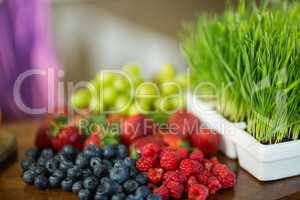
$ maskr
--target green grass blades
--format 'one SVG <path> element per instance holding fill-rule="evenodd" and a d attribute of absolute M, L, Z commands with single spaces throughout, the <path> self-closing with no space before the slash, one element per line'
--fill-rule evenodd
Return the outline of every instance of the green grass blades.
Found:
<path fill-rule="evenodd" d="M 196 25 L 187 25 L 182 35 L 182 50 L 190 66 L 197 76 L 197 82 L 208 82 L 214 85 L 217 98 L 216 109 L 233 122 L 246 120 L 248 132 L 252 134 L 257 140 L 263 143 L 278 143 L 283 141 L 300 139 L 300 119 L 300 3 L 284 1 L 266 1 L 257 6 L 253 3 L 248 4 L 241 0 L 237 9 L 227 8 L 221 16 L 200 16 Z"/>

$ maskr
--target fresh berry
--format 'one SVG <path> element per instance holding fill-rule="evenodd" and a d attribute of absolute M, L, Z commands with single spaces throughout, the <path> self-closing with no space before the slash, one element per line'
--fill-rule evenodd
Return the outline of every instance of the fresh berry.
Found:
<path fill-rule="evenodd" d="M 191 140 L 192 146 L 197 148 L 203 152 L 205 156 L 210 156 L 218 151 L 220 143 L 220 135 L 213 131 L 209 129 L 201 129 L 200 131 L 191 135 Z"/>
<path fill-rule="evenodd" d="M 212 175 L 209 171 L 205 170 L 203 172 L 196 175 L 197 179 L 200 184 L 207 185 L 208 179 L 211 175 L 212 177 Z"/>
<path fill-rule="evenodd" d="M 62 151 L 64 155 L 65 155 L 68 160 L 75 160 L 75 159 L 77 155 L 77 149 L 75 148 L 71 145 L 66 145 L 64 146 Z"/>
<path fill-rule="evenodd" d="M 103 154 L 104 158 L 109 159 L 115 156 L 116 150 L 113 145 L 109 144 L 107 145 L 105 145 L 103 149 Z"/>
<path fill-rule="evenodd" d="M 215 165 L 212 171 L 215 176 L 217 177 L 221 184 L 223 189 L 232 188 L 236 183 L 236 177 L 235 175 L 226 165 L 222 164 L 218 164 L 216 165 Z"/>
<path fill-rule="evenodd" d="M 116 150 L 116 154 L 118 158 L 123 159 L 127 157 L 128 155 L 128 150 L 126 146 L 122 144 L 118 144 L 120 145 L 117 145 Z"/>
<path fill-rule="evenodd" d="M 151 183 L 158 184 L 162 181 L 163 173 L 164 172 L 162 168 L 152 168 L 148 170 L 147 175 L 148 175 L 148 179 Z"/>
<path fill-rule="evenodd" d="M 61 179 L 55 176 L 50 176 L 49 179 L 49 183 L 50 187 L 55 188 L 59 187 L 61 182 Z"/>
<path fill-rule="evenodd" d="M 34 180 L 34 185 L 39 189 L 44 190 L 48 188 L 49 183 L 47 178 L 43 175 L 38 175 Z"/>
<path fill-rule="evenodd" d="M 21 162 L 21 167 L 23 170 L 24 171 L 28 170 L 32 165 L 34 162 L 34 160 L 30 158 L 29 159 L 23 160 Z"/>
<path fill-rule="evenodd" d="M 29 148 L 26 152 L 25 154 L 27 158 L 35 160 L 38 158 L 39 154 L 39 150 L 34 148 Z"/>
<path fill-rule="evenodd" d="M 190 186 L 188 190 L 188 196 L 189 200 L 206 200 L 208 198 L 209 192 L 207 187 L 203 185 L 199 184 L 195 184 L 195 185 Z"/>
<path fill-rule="evenodd" d="M 187 138 L 192 134 L 198 130 L 201 124 L 198 118 L 189 112 L 184 109 L 180 109 L 170 117 L 168 121 L 170 129 L 169 131 L 173 134 L 175 134 Z"/>
<path fill-rule="evenodd" d="M 123 183 L 126 179 L 127 181 L 128 175 L 129 177 L 127 168 L 121 167 L 115 167 L 111 169 L 109 174 L 111 179 L 119 183 Z"/>
<path fill-rule="evenodd" d="M 81 170 L 78 166 L 74 166 L 74 167 L 68 169 L 67 172 L 67 177 L 70 179 L 74 180 L 78 180 L 80 178 L 81 174 Z"/>
<path fill-rule="evenodd" d="M 185 159 L 181 161 L 180 166 L 180 170 L 186 175 L 184 176 L 191 177 L 189 176 L 194 175 L 200 173 L 201 170 L 202 172 L 201 168 L 203 168 L 201 164 L 198 161 L 190 159 Z"/>
<path fill-rule="evenodd" d="M 118 193 L 114 194 L 111 198 L 111 200 L 125 200 L 126 199 L 126 195 L 123 193 Z"/>
<path fill-rule="evenodd" d="M 83 154 L 89 158 L 94 157 L 101 157 L 101 148 L 100 150 L 99 146 L 95 145 L 89 145 L 85 147 L 83 153 Z"/>
<path fill-rule="evenodd" d="M 198 184 L 199 183 L 196 177 L 195 176 L 191 176 L 188 178 L 187 185 L 188 187 L 193 186 L 191 185 Z"/>
<path fill-rule="evenodd" d="M 155 160 L 152 158 L 143 157 L 139 159 L 136 163 L 136 168 L 141 171 L 145 172 L 149 170 L 149 169 L 154 167 L 155 163 Z"/>
<path fill-rule="evenodd" d="M 52 144 L 53 148 L 57 151 L 60 151 L 64 146 L 68 144 L 73 146 L 79 149 L 82 149 L 81 139 L 78 128 L 74 126 L 69 126 L 71 127 L 61 128 L 57 136 L 53 139 L 52 140 Z"/>
<path fill-rule="evenodd" d="M 128 157 L 126 157 L 123 161 L 125 166 L 130 167 L 135 167 L 135 162 L 132 158 Z"/>
<path fill-rule="evenodd" d="M 30 185 L 32 185 L 34 182 L 35 174 L 32 170 L 28 170 L 23 173 L 23 178 L 24 182 Z"/>
<path fill-rule="evenodd" d="M 73 193 L 78 194 L 78 192 L 82 189 L 83 189 L 82 181 L 78 181 L 74 183 L 72 187 L 72 191 Z"/>
<path fill-rule="evenodd" d="M 151 158 L 156 157 L 160 154 L 161 148 L 161 146 L 155 143 L 148 143 L 150 144 L 146 144 L 143 148 L 141 153 L 142 157 L 149 157 Z"/>
<path fill-rule="evenodd" d="M 179 148 L 178 150 L 177 148 L 177 153 L 181 160 L 185 159 L 189 157 L 189 151 L 185 148 Z"/>
<path fill-rule="evenodd" d="M 89 190 L 91 191 L 95 189 L 97 187 L 98 183 L 98 179 L 96 177 L 90 176 L 92 177 L 89 177 L 83 180 L 83 184 L 84 188 Z"/>
<path fill-rule="evenodd" d="M 35 146 L 39 149 L 51 148 L 52 147 L 51 138 L 48 131 L 48 123 L 45 123 L 38 129 L 37 134 L 35 138 Z"/>
<path fill-rule="evenodd" d="M 147 183 L 147 174 L 142 172 L 138 174 L 137 174 L 135 178 L 136 181 L 141 185 L 143 185 Z"/>
<path fill-rule="evenodd" d="M 169 191 L 167 187 L 163 185 L 153 190 L 153 193 L 161 197 L 162 199 L 163 200 L 168 200 L 170 197 Z"/>
<path fill-rule="evenodd" d="M 168 145 L 168 147 L 175 149 L 185 148 L 187 149 L 191 148 L 191 145 L 189 141 L 187 140 L 182 136 L 180 136 L 176 134 L 172 134 L 168 133 L 169 134 L 162 134 L 162 138 L 164 142 Z"/>
<path fill-rule="evenodd" d="M 98 166 L 102 165 L 102 160 L 98 157 L 93 157 L 92 159 L 91 157 L 90 163 L 90 167 L 95 168 L 93 167 Z"/>
<path fill-rule="evenodd" d="M 61 182 L 61 186 L 64 191 L 72 191 L 73 181 L 72 179 L 67 178 Z"/>
<path fill-rule="evenodd" d="M 92 195 L 90 191 L 86 189 L 81 189 L 78 193 L 78 198 L 79 196 L 80 200 L 89 200 L 90 199 Z"/>
<path fill-rule="evenodd" d="M 86 178 L 93 175 L 93 172 L 88 168 L 84 169 L 81 170 L 82 178 Z"/>
<path fill-rule="evenodd" d="M 222 188 L 222 186 L 220 182 L 215 176 L 211 176 L 210 178 L 209 176 L 207 183 L 208 181 L 207 186 L 209 190 L 210 194 L 214 194 Z"/>
<path fill-rule="evenodd" d="M 97 190 L 94 196 L 94 200 L 108 200 L 109 199 L 107 195 L 105 194 L 100 194 Z"/>
<path fill-rule="evenodd" d="M 181 199 L 182 196 L 184 191 L 184 187 L 183 184 L 173 181 L 170 181 L 166 183 L 166 187 L 168 188 L 170 195 L 173 199 Z"/>
<path fill-rule="evenodd" d="M 139 152 L 143 152 L 142 151 L 144 147 L 144 146 L 150 143 L 154 143 L 162 147 L 162 148 L 167 146 L 166 145 L 162 139 L 160 135 L 156 134 L 157 135 L 150 135 L 145 137 L 141 137 L 134 140 L 131 143 L 130 149 L 132 149 L 132 148 Z"/>
<path fill-rule="evenodd" d="M 169 183 L 167 182 L 173 181 L 183 184 L 187 181 L 187 179 L 185 175 L 181 172 L 178 170 L 174 171 L 168 171 L 163 175 L 163 179 L 164 183 Z"/>
<path fill-rule="evenodd" d="M 162 198 L 158 195 L 153 194 L 149 194 L 146 199 L 147 200 L 162 200 Z"/>
<path fill-rule="evenodd" d="M 89 162 L 89 157 L 87 156 L 83 153 L 79 153 L 76 158 L 75 163 L 75 165 L 81 168 L 84 168 L 88 166 Z"/>
<path fill-rule="evenodd" d="M 89 137 L 85 140 L 84 145 L 84 147 L 91 145 L 95 145 L 100 146 L 101 142 L 101 140 L 98 132 L 95 132 L 91 133 Z"/>
<path fill-rule="evenodd" d="M 180 158 L 176 151 L 168 150 L 166 150 L 162 152 L 160 160 L 160 166 L 165 170 L 174 170 L 178 168 L 180 162 Z"/>
<path fill-rule="evenodd" d="M 53 158 L 47 161 L 46 162 L 45 166 L 47 170 L 51 173 L 53 173 L 57 168 L 58 170 L 59 165 L 59 161 Z"/>
<path fill-rule="evenodd" d="M 151 193 L 148 187 L 146 186 L 141 186 L 136 190 L 135 195 L 135 196 L 140 198 L 144 198 Z"/>
<path fill-rule="evenodd" d="M 190 154 L 190 159 L 195 160 L 199 162 L 202 162 L 204 159 L 204 155 L 202 151 L 198 150 L 194 151 Z"/>
<path fill-rule="evenodd" d="M 124 181 L 123 187 L 126 193 L 133 193 L 138 187 L 138 183 L 134 180 L 129 180 L 125 182 Z"/>
<path fill-rule="evenodd" d="M 47 159 L 49 159 L 53 157 L 54 155 L 54 153 L 52 149 L 48 148 L 43 150 L 42 149 L 40 156 L 41 157 Z"/>

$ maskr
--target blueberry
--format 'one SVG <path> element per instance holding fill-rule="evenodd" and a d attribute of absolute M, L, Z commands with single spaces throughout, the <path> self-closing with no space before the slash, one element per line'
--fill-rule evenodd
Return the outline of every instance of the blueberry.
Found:
<path fill-rule="evenodd" d="M 45 166 L 46 163 L 48 159 L 47 159 L 43 157 L 39 157 L 37 161 L 37 165 L 41 166 Z"/>
<path fill-rule="evenodd" d="M 68 160 L 74 160 L 76 158 L 77 154 L 77 152 L 78 152 L 76 148 L 71 145 L 65 145 L 62 151 L 65 156 L 66 156 Z"/>
<path fill-rule="evenodd" d="M 101 152 L 100 148 L 96 145 L 89 145 L 84 149 L 83 153 L 87 156 L 90 157 L 101 157 Z"/>
<path fill-rule="evenodd" d="M 61 182 L 61 179 L 58 177 L 54 176 L 50 176 L 49 179 L 49 183 L 50 187 L 51 187 L 55 188 L 60 186 Z"/>
<path fill-rule="evenodd" d="M 98 177 L 102 177 L 103 172 L 105 171 L 105 167 L 101 164 L 102 165 L 98 165 L 94 167 L 93 168 L 93 174 Z"/>
<path fill-rule="evenodd" d="M 105 167 L 105 168 L 110 170 L 113 166 L 112 162 L 106 159 L 103 159 L 102 162 Z"/>
<path fill-rule="evenodd" d="M 110 189 L 111 189 L 107 183 L 101 183 L 97 188 L 96 192 L 99 194 L 104 195 L 108 195 L 110 193 Z"/>
<path fill-rule="evenodd" d="M 100 166 L 102 163 L 101 159 L 98 157 L 93 157 L 92 159 L 91 157 L 90 163 L 90 167 L 94 168 L 96 166 Z"/>
<path fill-rule="evenodd" d="M 71 161 L 63 160 L 65 161 L 60 161 L 59 165 L 59 169 L 66 170 L 67 170 L 73 167 L 74 166 L 72 161 Z"/>
<path fill-rule="evenodd" d="M 41 157 L 46 158 L 44 159 L 49 159 L 53 157 L 54 155 L 54 153 L 52 149 L 48 148 L 41 151 Z"/>
<path fill-rule="evenodd" d="M 73 180 L 76 180 L 80 178 L 81 176 L 81 169 L 77 166 L 75 166 L 67 170 L 67 177 Z"/>
<path fill-rule="evenodd" d="M 123 187 L 126 193 L 130 193 L 129 194 L 134 192 L 138 187 L 139 186 L 137 182 L 134 180 L 127 180 L 123 185 Z"/>
<path fill-rule="evenodd" d="M 52 173 L 53 178 L 54 177 L 56 177 L 60 179 L 61 180 L 63 180 L 65 178 L 66 174 L 61 170 L 58 169 L 56 170 Z"/>
<path fill-rule="evenodd" d="M 39 189 L 43 190 L 48 188 L 48 179 L 43 175 L 39 175 L 35 178 L 34 183 L 34 185 Z"/>
<path fill-rule="evenodd" d="M 103 150 L 103 154 L 104 158 L 110 159 L 110 158 L 114 157 L 115 153 L 115 149 L 113 145 L 109 144 L 105 146 L 104 146 Z"/>
<path fill-rule="evenodd" d="M 32 170 L 28 170 L 24 172 L 23 175 L 23 181 L 28 184 L 31 185 L 34 183 L 35 174 Z"/>
<path fill-rule="evenodd" d="M 55 171 L 59 166 L 59 161 L 53 158 L 51 159 L 46 161 L 46 162 L 45 166 L 47 170 L 51 173 Z"/>
<path fill-rule="evenodd" d="M 83 153 L 79 153 L 76 158 L 75 163 L 75 165 L 80 166 L 78 167 L 84 168 L 88 166 L 89 162 L 89 157 L 87 156 Z"/>
<path fill-rule="evenodd" d="M 125 200 L 126 196 L 124 193 L 116 193 L 118 194 L 114 194 L 111 198 L 111 200 Z"/>
<path fill-rule="evenodd" d="M 34 160 L 30 158 L 28 159 L 22 160 L 21 163 L 21 167 L 23 170 L 24 171 L 28 170 L 34 162 Z"/>
<path fill-rule="evenodd" d="M 144 198 L 150 194 L 151 193 L 148 187 L 146 186 L 142 186 L 138 188 L 135 193 L 135 196 Z"/>
<path fill-rule="evenodd" d="M 116 150 L 117 157 L 122 159 L 128 156 L 128 150 L 126 146 L 122 144 L 118 144 L 120 145 L 117 145 Z"/>
<path fill-rule="evenodd" d="M 61 186 L 64 191 L 71 191 L 72 189 L 73 184 L 73 180 L 68 178 L 67 178 L 61 182 Z"/>
<path fill-rule="evenodd" d="M 162 200 L 160 196 L 154 194 L 150 194 L 147 196 L 147 200 Z"/>
<path fill-rule="evenodd" d="M 144 199 L 136 196 L 132 194 L 131 194 L 127 196 L 126 200 L 144 200 Z"/>
<path fill-rule="evenodd" d="M 78 181 L 74 183 L 72 187 L 72 191 L 73 193 L 78 194 L 78 192 L 82 189 L 83 189 L 82 181 Z"/>
<path fill-rule="evenodd" d="M 81 170 L 82 178 L 86 178 L 92 176 L 93 173 L 92 172 L 90 169 L 83 169 Z"/>
<path fill-rule="evenodd" d="M 47 171 L 45 167 L 41 166 L 36 166 L 38 167 L 35 167 L 34 171 L 36 175 L 47 175 Z"/>
<path fill-rule="evenodd" d="M 136 176 L 137 172 L 136 167 L 133 166 L 128 168 L 129 174 L 129 176 L 133 178 L 134 177 Z"/>
<path fill-rule="evenodd" d="M 124 167 L 125 165 L 124 161 L 119 159 L 116 159 L 114 162 L 114 167 Z"/>
<path fill-rule="evenodd" d="M 35 160 L 38 158 L 39 154 L 39 150 L 34 148 L 29 148 L 26 152 L 25 154 L 27 158 L 29 158 Z"/>
<path fill-rule="evenodd" d="M 124 181 L 128 179 L 128 172 L 127 168 L 123 167 L 115 167 L 110 170 L 110 178 L 115 181 L 119 183 L 123 183 Z"/>
<path fill-rule="evenodd" d="M 83 184 L 84 188 L 89 190 L 93 190 L 97 187 L 98 183 L 98 181 L 96 177 L 90 176 L 92 177 L 89 177 L 83 180 Z"/>
<path fill-rule="evenodd" d="M 136 180 L 138 184 L 142 185 L 146 184 L 148 179 L 147 180 L 147 176 L 146 173 L 142 173 L 144 172 L 137 174 L 135 178 L 135 180 Z"/>
<path fill-rule="evenodd" d="M 94 200 L 108 200 L 109 199 L 107 195 L 99 193 L 100 192 L 96 192 L 94 198 Z"/>
<path fill-rule="evenodd" d="M 79 196 L 80 200 L 89 200 L 91 197 L 91 192 L 89 190 L 85 189 L 81 189 L 78 193 L 78 198 Z"/>
<path fill-rule="evenodd" d="M 120 189 L 122 189 L 120 185 L 116 182 L 112 180 L 107 177 L 103 177 L 100 181 L 100 184 L 98 188 L 101 188 L 102 186 L 102 189 L 105 188 L 105 191 L 110 194 L 114 192 L 120 191 Z"/>
<path fill-rule="evenodd" d="M 135 161 L 129 157 L 126 157 L 124 160 L 124 162 L 125 166 L 130 167 L 135 167 Z"/>

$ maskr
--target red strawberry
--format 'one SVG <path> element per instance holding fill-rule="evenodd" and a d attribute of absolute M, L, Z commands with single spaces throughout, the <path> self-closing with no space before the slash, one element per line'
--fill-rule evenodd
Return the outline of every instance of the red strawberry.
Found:
<path fill-rule="evenodd" d="M 182 110 L 179 110 L 170 117 L 168 121 L 170 134 L 171 133 L 176 134 L 183 137 L 188 138 L 190 137 L 190 135 L 198 131 L 200 127 L 201 123 L 199 119 L 195 116 L 189 112 L 185 109 L 180 109 Z"/>
<path fill-rule="evenodd" d="M 149 136 L 143 137 L 136 139 L 132 141 L 131 146 L 132 147 L 134 146 L 139 153 L 142 152 L 142 151 L 144 147 L 145 146 L 150 143 L 160 145 L 158 146 L 165 147 L 166 145 L 163 141 L 159 135 L 151 135 Z"/>
<path fill-rule="evenodd" d="M 188 140 L 186 140 L 182 137 L 178 135 L 172 134 L 163 134 L 162 132 L 162 138 L 165 143 L 170 147 L 175 149 L 184 148 L 189 149 L 191 146 Z"/>
<path fill-rule="evenodd" d="M 120 114 L 113 114 L 111 115 L 107 118 L 107 122 L 110 124 L 115 123 L 125 118 L 124 117 L 124 116 Z"/>
<path fill-rule="evenodd" d="M 130 145 L 134 139 L 152 134 L 153 130 L 153 121 L 150 119 L 145 118 L 145 116 L 141 114 L 136 114 L 138 115 L 131 116 L 127 118 L 122 120 L 120 125 L 121 135 L 121 140 L 123 144 Z"/>
<path fill-rule="evenodd" d="M 194 133 L 191 137 L 191 142 L 193 147 L 197 147 L 200 150 L 207 156 L 209 156 L 213 154 L 218 150 L 220 142 L 220 135 L 209 129 L 201 129 L 200 132 L 196 133 Z"/>
<path fill-rule="evenodd" d="M 101 140 L 98 132 L 92 132 L 94 133 L 90 133 L 92 134 L 86 139 L 84 143 L 84 147 L 88 146 L 89 145 L 95 145 L 100 146 L 101 142 Z"/>
<path fill-rule="evenodd" d="M 49 148 L 51 148 L 52 144 L 51 143 L 51 137 L 50 139 L 49 134 L 48 123 L 45 123 L 38 129 L 37 134 L 35 140 L 35 146 L 40 149 Z"/>
<path fill-rule="evenodd" d="M 60 129 L 60 130 L 57 136 L 53 139 L 52 140 L 52 144 L 53 148 L 57 151 L 61 150 L 64 146 L 68 144 L 73 146 L 79 149 L 82 149 L 81 139 L 78 128 L 74 126 L 72 126 L 70 127 L 64 128 Z"/>

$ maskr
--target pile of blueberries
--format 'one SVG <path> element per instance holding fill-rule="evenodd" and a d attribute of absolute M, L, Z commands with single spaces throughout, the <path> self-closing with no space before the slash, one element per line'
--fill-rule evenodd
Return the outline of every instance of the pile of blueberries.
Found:
<path fill-rule="evenodd" d="M 26 151 L 26 159 L 21 162 L 21 166 L 23 170 L 23 178 L 24 182 L 30 185 L 34 185 L 38 188 L 42 190 L 49 188 L 56 188 L 60 187 L 65 191 L 69 191 L 78 195 L 81 200 L 91 200 L 89 199 L 100 200 L 161 200 L 161 197 L 151 193 L 147 186 L 147 176 L 143 173 L 138 173 L 135 167 L 135 161 L 129 157 L 127 147 L 121 144 L 116 145 L 107 145 L 101 149 L 95 145 L 87 146 L 82 152 L 67 144 L 60 152 L 56 153 L 51 149 L 40 150 L 31 148 Z"/>

